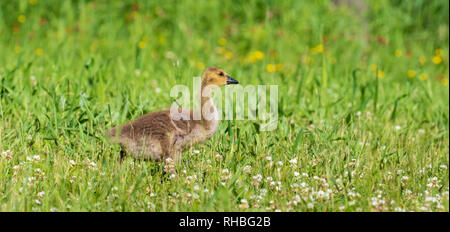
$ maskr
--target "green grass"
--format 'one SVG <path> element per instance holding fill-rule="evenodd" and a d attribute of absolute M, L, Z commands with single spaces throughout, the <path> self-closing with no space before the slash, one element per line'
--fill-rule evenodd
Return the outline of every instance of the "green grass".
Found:
<path fill-rule="evenodd" d="M 21 1 L 0 1 L 0 152 L 0 211 L 320 211 L 449 211 L 449 23 L 447 1 L 368 1 L 358 9 L 353 6 L 337 5 L 330 1 L 189 1 L 148 1 L 137 4 L 126 1 Z M 222 121 L 218 132 L 211 140 L 186 151 L 180 164 L 176 166 L 178 178 L 171 178 L 164 174 L 160 163 L 128 159 L 119 164 L 119 146 L 107 142 L 104 131 L 148 112 L 167 108 L 171 105 L 170 88 L 177 84 L 192 85 L 192 77 L 200 75 L 206 66 L 221 66 L 244 85 L 279 85 L 279 118 L 277 131 L 259 132 L 260 121 Z M 415 70 L 415 77 L 408 77 L 408 70 Z M 263 57 L 254 54 L 262 51 Z"/>

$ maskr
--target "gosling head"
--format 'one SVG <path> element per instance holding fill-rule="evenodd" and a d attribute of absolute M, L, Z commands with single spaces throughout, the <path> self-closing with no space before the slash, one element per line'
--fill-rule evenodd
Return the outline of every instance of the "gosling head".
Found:
<path fill-rule="evenodd" d="M 226 73 L 223 69 L 215 67 L 208 67 L 203 74 L 202 85 L 202 86 L 206 86 L 210 85 L 220 87 L 225 85 L 234 84 L 238 84 L 239 82 Z"/>

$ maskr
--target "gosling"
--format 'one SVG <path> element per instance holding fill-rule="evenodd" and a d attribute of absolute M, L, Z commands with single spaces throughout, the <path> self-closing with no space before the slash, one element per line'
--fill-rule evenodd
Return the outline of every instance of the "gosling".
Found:
<path fill-rule="evenodd" d="M 220 68 L 214 67 L 209 67 L 204 72 L 202 76 L 201 89 L 201 108 L 200 112 L 191 110 L 179 112 L 181 109 L 174 110 L 180 114 L 176 117 L 171 113 L 171 109 L 146 114 L 130 122 L 112 129 L 109 133 L 109 137 L 113 142 L 118 143 L 121 147 L 121 160 L 128 154 L 137 159 L 142 159 L 167 162 L 167 160 L 176 161 L 180 160 L 183 150 L 190 146 L 206 141 L 214 135 L 218 128 L 218 113 L 211 97 L 211 89 L 231 84 L 238 84 L 239 82 L 228 75 L 225 71 Z M 200 119 L 195 119 L 194 114 L 201 115 Z"/>

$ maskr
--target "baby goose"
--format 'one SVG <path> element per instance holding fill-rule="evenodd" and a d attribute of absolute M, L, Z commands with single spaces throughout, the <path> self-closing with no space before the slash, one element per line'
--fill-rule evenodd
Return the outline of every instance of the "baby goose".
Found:
<path fill-rule="evenodd" d="M 218 87 L 230 84 L 238 84 L 238 81 L 232 78 L 222 69 L 215 67 L 209 67 L 204 72 L 202 76 L 201 91 L 203 94 L 201 98 L 201 108 L 200 112 L 195 112 L 191 110 L 182 114 L 178 109 L 174 110 L 180 114 L 175 119 L 170 109 L 146 114 L 131 122 L 114 128 L 109 132 L 109 136 L 112 141 L 120 144 L 122 149 L 121 156 L 128 154 L 136 158 L 149 159 L 157 161 L 166 161 L 167 157 L 175 161 L 180 159 L 183 149 L 189 146 L 205 141 L 214 135 L 218 128 L 218 119 L 217 110 L 213 103 L 210 93 L 212 88 Z M 196 114 L 201 116 L 199 120 L 193 116 Z M 212 117 L 206 114 L 212 113 Z"/>

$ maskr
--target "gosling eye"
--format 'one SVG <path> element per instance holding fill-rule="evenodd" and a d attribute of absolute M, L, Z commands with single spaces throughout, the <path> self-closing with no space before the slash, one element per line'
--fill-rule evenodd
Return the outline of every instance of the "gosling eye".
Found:
<path fill-rule="evenodd" d="M 221 72 L 220 71 L 219 76 L 224 76 L 224 74 L 225 73 Z"/>

